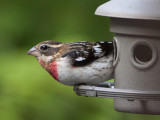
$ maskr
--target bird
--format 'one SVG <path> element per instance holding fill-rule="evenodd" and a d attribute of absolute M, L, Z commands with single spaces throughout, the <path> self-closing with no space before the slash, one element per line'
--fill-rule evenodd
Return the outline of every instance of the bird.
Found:
<path fill-rule="evenodd" d="M 28 55 L 30 55 L 35 56 L 42 67 L 57 81 L 65 85 L 71 86 L 80 85 L 91 85 L 98 84 L 104 82 L 113 78 L 114 69 L 113 65 L 114 55 L 113 42 L 104 41 L 96 42 L 79 41 L 77 42 L 62 43 L 57 41 L 44 41 L 39 43 L 33 47 L 28 51 Z"/>

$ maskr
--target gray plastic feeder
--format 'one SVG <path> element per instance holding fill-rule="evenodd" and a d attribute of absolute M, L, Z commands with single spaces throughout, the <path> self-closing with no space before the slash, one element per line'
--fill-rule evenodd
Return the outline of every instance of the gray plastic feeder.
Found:
<path fill-rule="evenodd" d="M 115 59 L 114 63 L 115 67 L 115 83 L 114 88 L 109 88 L 94 86 L 79 86 L 75 87 L 75 90 L 78 95 L 90 96 L 99 97 L 105 97 L 114 98 L 114 106 L 117 111 L 124 112 L 138 113 L 151 114 L 160 114 L 160 54 L 160 0 L 112 0 L 100 6 L 96 11 L 96 15 L 111 17 L 110 30 L 111 32 L 115 33 L 114 41 L 115 45 Z"/>

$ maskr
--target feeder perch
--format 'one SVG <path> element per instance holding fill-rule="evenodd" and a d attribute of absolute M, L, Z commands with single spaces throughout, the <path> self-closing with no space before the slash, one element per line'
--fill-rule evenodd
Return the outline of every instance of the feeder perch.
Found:
<path fill-rule="evenodd" d="M 100 6 L 96 11 L 96 15 L 105 16 L 110 17 L 110 31 L 115 33 L 114 42 L 114 49 L 115 54 L 114 59 L 115 72 L 114 70 L 115 78 L 114 85 L 107 83 L 108 88 L 102 85 L 98 86 L 75 86 L 75 92 L 79 95 L 84 96 L 101 97 L 114 98 L 114 108 L 118 111 L 122 112 L 126 112 L 146 114 L 160 114 L 160 53 L 160 0 L 112 0 Z"/>

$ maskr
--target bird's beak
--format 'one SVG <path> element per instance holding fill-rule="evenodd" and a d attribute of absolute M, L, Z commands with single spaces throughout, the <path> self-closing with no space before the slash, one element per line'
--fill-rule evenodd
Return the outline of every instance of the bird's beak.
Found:
<path fill-rule="evenodd" d="M 37 57 L 39 56 L 39 53 L 35 47 L 31 48 L 27 53 L 29 55 L 31 55 Z"/>

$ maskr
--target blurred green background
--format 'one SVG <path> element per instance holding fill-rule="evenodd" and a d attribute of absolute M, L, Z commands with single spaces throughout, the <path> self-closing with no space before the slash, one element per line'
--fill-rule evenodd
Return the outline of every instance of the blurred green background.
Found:
<path fill-rule="evenodd" d="M 84 97 L 80 97 L 75 94 L 72 87 L 63 85 L 55 81 L 39 64 L 35 58 L 27 55 L 27 51 L 36 44 L 45 40 L 53 40 L 62 42 L 81 41 L 95 41 L 112 40 L 113 34 L 109 33 L 109 19 L 107 18 L 94 15 L 95 9 L 100 5 L 107 1 L 105 0 L 47 0 L 43 1 L 35 0 L 4 0 L 0 0 L 0 68 L 0 120 L 143 120 L 141 119 L 150 120 L 160 120 L 159 116 L 133 114 L 116 112 L 113 107 L 113 99 Z"/>

